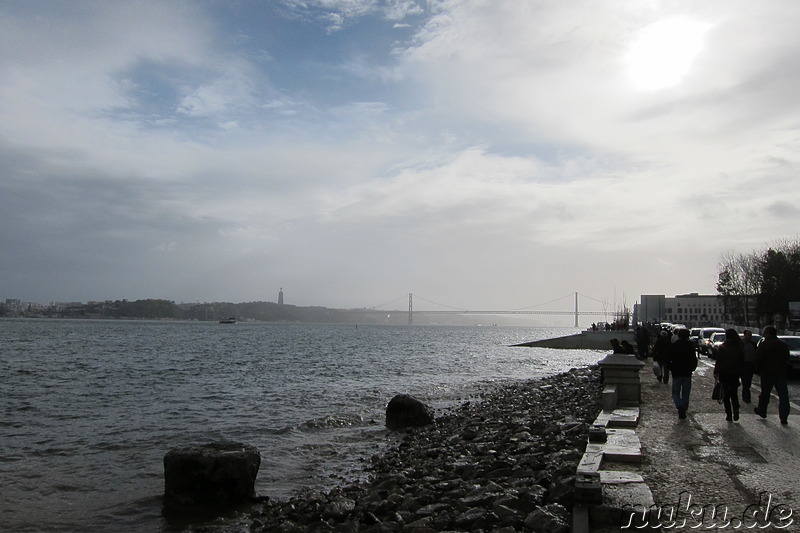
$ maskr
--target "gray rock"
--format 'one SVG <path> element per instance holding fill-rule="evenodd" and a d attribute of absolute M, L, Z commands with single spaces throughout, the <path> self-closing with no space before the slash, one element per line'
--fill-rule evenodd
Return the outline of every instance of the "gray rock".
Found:
<path fill-rule="evenodd" d="M 555 509 L 541 508 L 531 513 L 526 517 L 524 522 L 525 526 L 529 528 L 536 533 L 569 533 L 570 528 L 564 518 L 557 513 L 559 509 L 556 507 Z"/>
<path fill-rule="evenodd" d="M 273 502 L 260 506 L 248 529 L 253 533 L 309 531 L 350 533 L 356 524 L 360 533 L 385 533 L 467 531 L 478 533 L 509 533 L 522 530 L 543 533 L 567 533 L 569 529 L 573 476 L 588 439 L 588 425 L 600 412 L 602 387 L 598 368 L 576 370 L 539 380 L 503 385 L 481 395 L 481 400 L 473 400 L 446 412 L 432 424 L 407 427 L 405 434 L 388 434 L 396 444 L 365 462 L 370 481 L 360 482 L 325 493 L 311 493 L 287 502 Z M 356 502 L 352 511 L 330 512 L 342 498 Z M 227 533 L 233 529 L 207 529 L 208 533 Z"/>
<path fill-rule="evenodd" d="M 418 427 L 432 424 L 434 420 L 434 415 L 433 410 L 412 396 L 403 394 L 404 395 L 398 395 L 391 399 L 386 409 L 386 424 L 387 428 L 395 430 L 410 427 Z"/>
<path fill-rule="evenodd" d="M 339 498 L 328 504 L 325 508 L 322 515 L 324 519 L 335 518 L 342 518 L 346 516 L 354 510 L 356 504 L 354 500 L 347 498 Z"/>

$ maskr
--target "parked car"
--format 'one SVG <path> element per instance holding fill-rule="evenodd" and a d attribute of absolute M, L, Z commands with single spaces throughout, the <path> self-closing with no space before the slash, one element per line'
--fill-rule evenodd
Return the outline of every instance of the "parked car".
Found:
<path fill-rule="evenodd" d="M 690 334 L 689 339 L 695 348 L 696 351 L 698 347 L 699 337 L 702 328 L 691 328 L 690 330 Z"/>
<path fill-rule="evenodd" d="M 716 359 L 717 354 L 720 345 L 724 342 L 726 337 L 724 331 L 722 332 L 713 332 L 710 338 L 709 337 L 708 354 L 709 358 Z M 762 338 L 762 336 L 758 334 L 752 334 L 751 341 L 758 345 L 758 344 Z M 796 338 L 800 341 L 800 337 Z"/>
<path fill-rule="evenodd" d="M 707 354 L 710 359 L 715 359 L 720 346 L 725 340 L 726 336 L 724 330 L 720 332 L 713 332 L 709 338 L 707 346 Z"/>
<path fill-rule="evenodd" d="M 708 350 L 710 343 L 710 338 L 713 333 L 721 332 L 724 333 L 724 329 L 717 327 L 706 327 L 701 329 L 698 335 L 698 346 L 697 344 L 698 353 L 707 355 L 709 354 Z"/>
<path fill-rule="evenodd" d="M 785 342 L 789 347 L 790 352 L 789 361 L 790 372 L 800 372 L 800 336 L 779 336 L 778 338 Z"/>

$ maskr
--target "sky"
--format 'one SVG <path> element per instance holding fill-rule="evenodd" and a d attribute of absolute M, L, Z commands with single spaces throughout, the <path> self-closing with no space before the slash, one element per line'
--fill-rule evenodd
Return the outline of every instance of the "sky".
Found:
<path fill-rule="evenodd" d="M 0 2 L 0 297 L 36 302 L 161 298 L 177 301 L 275 301 L 281 287 L 287 303 L 304 306 L 405 308 L 411 292 L 417 309 L 546 309 L 548 301 L 570 310 L 575 291 L 582 295 L 581 308 L 632 306 L 642 294 L 713 294 L 722 253 L 754 251 L 780 239 L 795 238 L 800 227 L 800 38 L 800 2 L 727 1 L 499 0 L 27 1 Z"/>

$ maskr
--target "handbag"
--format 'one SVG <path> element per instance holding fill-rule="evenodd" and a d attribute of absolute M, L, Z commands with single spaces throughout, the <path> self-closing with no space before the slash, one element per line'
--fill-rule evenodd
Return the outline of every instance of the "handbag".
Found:
<path fill-rule="evenodd" d="M 721 388 L 721 384 L 717 381 L 714 386 L 712 393 L 712 396 L 711 396 L 713 400 L 721 401 L 722 399 Z"/>
<path fill-rule="evenodd" d="M 662 370 L 661 366 L 658 362 L 654 362 L 652 367 L 654 375 L 655 375 L 658 380 L 662 377 Z"/>

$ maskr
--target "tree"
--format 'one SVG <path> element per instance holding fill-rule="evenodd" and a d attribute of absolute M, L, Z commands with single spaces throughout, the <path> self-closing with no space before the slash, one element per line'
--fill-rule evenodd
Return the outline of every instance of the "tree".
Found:
<path fill-rule="evenodd" d="M 746 254 L 728 252 L 722 255 L 718 267 L 717 291 L 722 297 L 726 312 L 735 322 L 746 326 L 777 323 L 781 326 L 789 312 L 789 302 L 800 301 L 800 240 L 796 239 L 777 241 L 763 251 Z"/>
<path fill-rule="evenodd" d="M 762 255 L 760 263 L 761 278 L 761 289 L 758 302 L 759 311 L 766 316 L 780 317 L 775 320 L 782 324 L 789 314 L 789 301 L 800 301 L 800 241 L 778 243 L 775 247 L 768 248 Z"/>
<path fill-rule="evenodd" d="M 760 258 L 757 253 L 743 254 L 732 252 L 727 252 L 722 255 L 718 270 L 717 292 L 722 296 L 726 315 L 730 317 L 736 323 L 748 326 L 761 324 L 757 315 L 753 316 L 753 310 L 757 297 L 760 292 L 761 276 L 759 268 Z"/>

